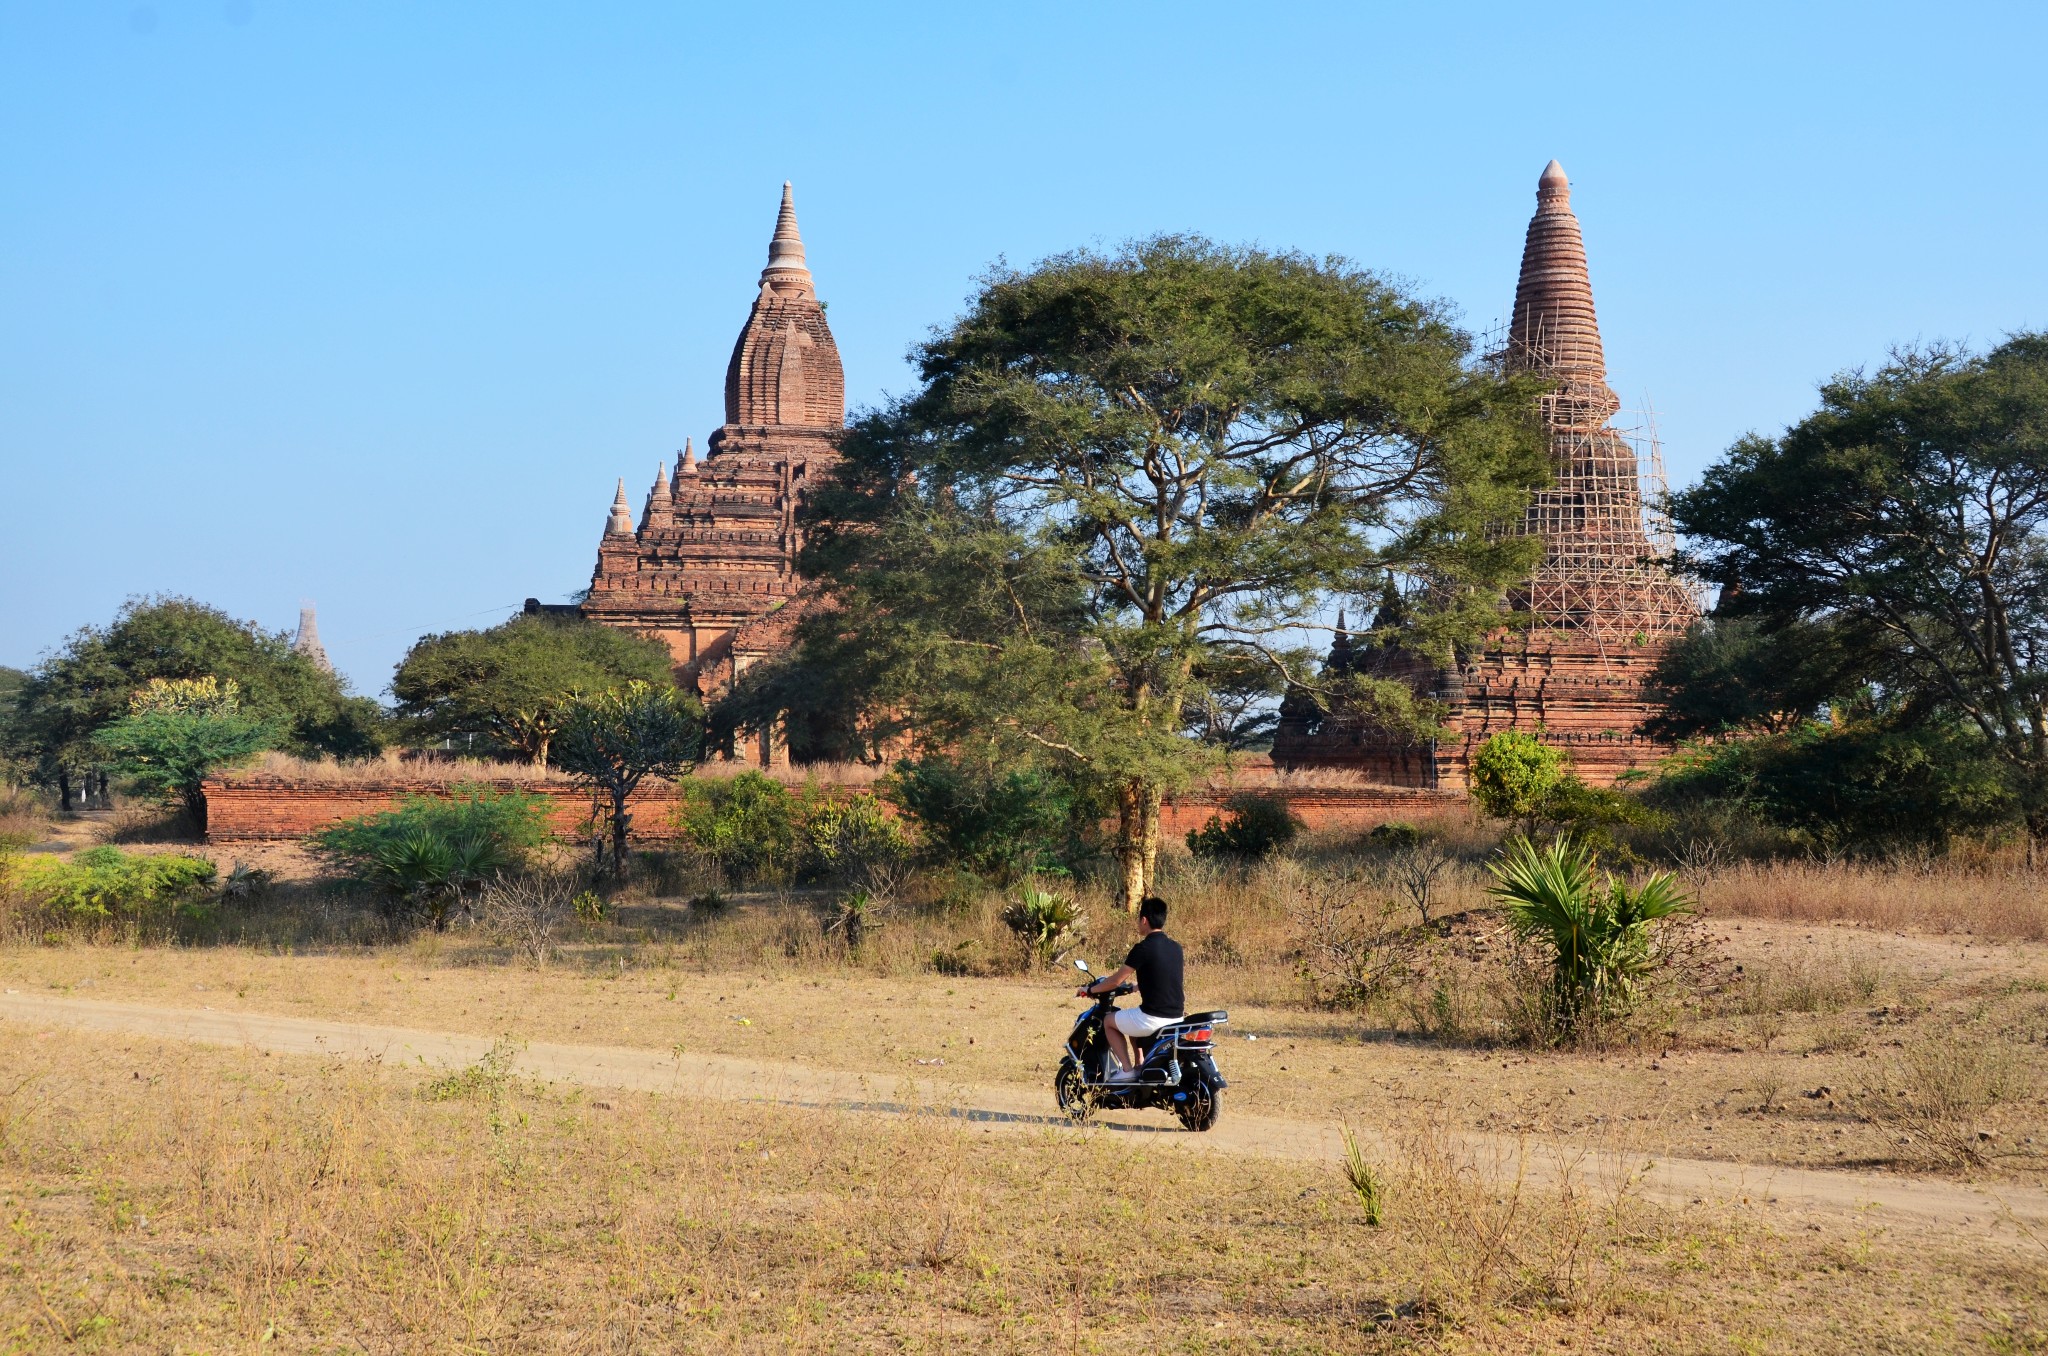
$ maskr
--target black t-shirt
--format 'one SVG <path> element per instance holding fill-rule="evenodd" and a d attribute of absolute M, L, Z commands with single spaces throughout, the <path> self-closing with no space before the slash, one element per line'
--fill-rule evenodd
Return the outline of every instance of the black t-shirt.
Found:
<path fill-rule="evenodd" d="M 1134 970 L 1141 997 L 1141 1011 L 1155 1017 L 1177 1018 L 1185 1015 L 1183 984 L 1183 953 L 1180 945 L 1160 931 L 1154 931 L 1143 938 L 1131 949 L 1123 963 Z"/>

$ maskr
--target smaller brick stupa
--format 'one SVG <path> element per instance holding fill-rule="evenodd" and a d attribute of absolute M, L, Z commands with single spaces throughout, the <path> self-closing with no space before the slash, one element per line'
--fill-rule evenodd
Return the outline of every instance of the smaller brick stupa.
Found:
<path fill-rule="evenodd" d="M 1340 627 L 1325 670 L 1399 679 L 1447 707 L 1449 738 L 1423 744 L 1393 735 L 1356 716 L 1326 711 L 1300 693 L 1289 696 L 1272 752 L 1280 766 L 1352 767 L 1374 781 L 1414 786 L 1462 788 L 1470 754 L 1495 732 L 1520 729 L 1567 750 L 1582 778 L 1603 785 L 1670 752 L 1638 731 L 1652 711 L 1643 684 L 1662 653 L 1700 615 L 1693 596 L 1663 568 L 1647 532 L 1636 450 L 1610 423 L 1620 403 L 1609 387 L 1583 243 L 1565 172 L 1553 159 L 1539 178 L 1536 212 L 1528 228 L 1503 365 L 1548 379 L 1540 411 L 1550 441 L 1553 483 L 1533 495 L 1520 530 L 1543 538 L 1545 554 L 1531 580 L 1509 593 L 1508 608 L 1529 618 L 1527 629 L 1502 629 L 1478 650 L 1445 666 L 1376 640 L 1399 624 L 1401 599 L 1390 584 L 1362 646 Z"/>
<path fill-rule="evenodd" d="M 672 469 L 660 464 L 636 524 L 622 479 L 609 513 L 589 593 L 579 610 L 589 620 L 642 632 L 665 641 L 675 659 L 678 681 L 708 697 L 723 691 L 755 660 L 780 652 L 790 641 L 800 583 L 793 564 L 801 541 L 795 517 L 800 498 L 835 462 L 846 411 L 842 365 L 807 263 L 787 182 L 753 307 L 734 347 L 725 376 L 725 424 L 712 434 L 701 462 L 687 440 Z M 770 736 L 745 752 L 752 761 L 782 762 L 786 751 Z"/>

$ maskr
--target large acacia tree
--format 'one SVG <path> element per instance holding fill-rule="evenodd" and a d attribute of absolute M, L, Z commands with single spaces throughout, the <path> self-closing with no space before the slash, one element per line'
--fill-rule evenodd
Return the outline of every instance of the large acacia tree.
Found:
<path fill-rule="evenodd" d="M 1820 409 L 1776 439 L 1751 436 L 1736 444 L 1696 487 L 1673 497 L 1673 520 L 1692 541 L 1689 567 L 1723 588 L 1718 614 L 1751 625 L 1779 653 L 1795 647 L 1802 661 L 1763 666 L 1748 683 L 1750 703 L 1796 712 L 1826 691 L 1851 692 L 1895 729 L 1943 734 L 1961 726 L 2005 771 L 2034 841 L 2048 835 L 2048 334 L 2021 334 L 1981 356 L 1950 347 L 1901 352 L 1874 373 L 1850 372 L 1822 386 Z M 1704 700 L 1734 666 L 1702 650 L 1697 673 L 1667 677 Z"/>
<path fill-rule="evenodd" d="M 916 350 L 921 389 L 851 428 L 838 483 L 819 497 L 803 564 L 829 599 L 802 628 L 794 659 L 742 686 L 741 714 L 862 703 L 874 738 L 905 730 L 928 744 L 1009 761 L 1049 761 L 1115 799 L 1123 899 L 1131 906 L 1152 884 L 1162 799 L 1218 755 L 1217 745 L 1188 737 L 1189 718 L 1218 673 L 1241 685 L 1246 662 L 1267 666 L 1277 687 L 1316 683 L 1310 641 L 1338 598 L 1376 594 L 1389 570 L 1429 586 L 1404 641 L 1447 658 L 1453 643 L 1496 621 L 1500 589 L 1530 567 L 1533 543 L 1501 536 L 1547 469 L 1529 391 L 1470 362 L 1470 342 L 1442 309 L 1348 264 L 1164 236 L 1107 255 L 1081 252 L 985 277 L 964 315 Z M 1370 683 L 1352 696 L 1425 721 L 1405 687 Z"/>

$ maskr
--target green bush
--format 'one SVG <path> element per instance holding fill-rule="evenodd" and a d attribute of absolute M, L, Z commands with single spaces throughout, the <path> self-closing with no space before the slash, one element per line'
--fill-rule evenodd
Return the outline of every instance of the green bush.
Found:
<path fill-rule="evenodd" d="M 843 880 L 878 897 L 887 898 L 899 889 L 911 863 L 912 846 L 900 820 L 890 814 L 884 803 L 871 793 L 863 792 L 844 798 L 808 793 L 799 799 L 800 825 L 807 873 Z"/>
<path fill-rule="evenodd" d="M 1374 827 L 1365 837 L 1368 845 L 1374 848 L 1389 851 L 1400 851 L 1417 847 L 1422 841 L 1422 833 L 1415 825 L 1400 821 L 1390 821 Z"/>
<path fill-rule="evenodd" d="M 1470 794 L 1485 814 L 1498 819 L 1520 819 L 1531 825 L 1543 817 L 1557 786 L 1570 775 L 1562 752 L 1521 731 L 1502 731 L 1488 738 L 1471 757 L 1467 775 Z"/>
<path fill-rule="evenodd" d="M 16 896 L 60 922 L 157 921 L 177 916 L 195 916 L 202 911 L 218 872 L 212 861 L 182 854 L 129 854 L 109 845 L 80 852 L 68 862 L 49 857 L 10 860 L 5 867 Z"/>
<path fill-rule="evenodd" d="M 1303 825 L 1290 811 L 1283 796 L 1243 792 L 1228 801 L 1225 816 L 1212 814 L 1200 829 L 1189 831 L 1185 839 L 1192 854 L 1205 857 L 1261 858 L 1285 849 L 1299 834 Z"/>
<path fill-rule="evenodd" d="M 428 922 L 441 930 L 487 880 L 498 873 L 523 869 L 548 836 L 548 796 L 460 784 L 446 798 L 410 796 L 396 810 L 349 819 L 311 836 L 312 848 L 350 876 L 379 888 L 392 916 Z"/>
<path fill-rule="evenodd" d="M 1651 932 L 1652 925 L 1691 908 L 1673 875 L 1656 872 L 1634 887 L 1609 875 L 1600 885 L 1595 882 L 1596 857 L 1591 847 L 1564 835 L 1540 848 L 1525 837 L 1512 840 L 1490 866 L 1496 882 L 1489 892 L 1503 903 L 1510 928 L 1523 940 L 1537 940 L 1551 951 L 1550 1019 L 1555 1034 L 1565 1039 L 1581 1035 L 1598 1023 L 1624 1015 L 1635 1002 L 1642 982 L 1660 960 Z"/>
<path fill-rule="evenodd" d="M 2009 778 L 1973 732 L 1948 725 L 1896 731 L 1875 720 L 1832 726 L 1811 721 L 1784 733 L 1723 740 L 1695 747 L 1673 760 L 1648 793 L 1652 802 L 1694 818 L 1704 815 L 1751 822 L 1788 835 L 1794 845 L 1810 850 L 1881 853 L 1904 848 L 1943 852 L 1955 838 L 1990 833 L 2016 822 L 2021 808 Z"/>
<path fill-rule="evenodd" d="M 728 778 L 691 778 L 679 783 L 683 798 L 675 813 L 675 825 L 694 852 L 718 866 L 729 883 L 740 884 L 781 875 L 795 864 L 799 818 L 798 799 L 790 790 L 762 773 L 750 771 Z"/>
<path fill-rule="evenodd" d="M 1577 836 L 1585 844 L 1621 861 L 1637 861 L 1633 853 L 1614 838 L 1612 830 L 1622 827 L 1661 829 L 1670 826 L 1670 817 L 1617 789 L 1590 786 L 1575 775 L 1563 753 L 1524 732 L 1506 731 L 1491 736 L 1472 757 L 1469 774 L 1470 793 L 1483 812 L 1497 819 L 1521 819 L 1525 836 L 1533 835 L 1540 824 Z"/>
<path fill-rule="evenodd" d="M 933 754 L 916 761 L 901 761 L 880 788 L 881 794 L 918 828 L 930 852 L 947 864 L 961 866 L 984 875 L 1010 879 L 1034 870 L 1058 868 L 1072 843 L 1077 804 L 1076 788 L 1062 780 L 1034 770 L 996 771 L 980 764 Z"/>

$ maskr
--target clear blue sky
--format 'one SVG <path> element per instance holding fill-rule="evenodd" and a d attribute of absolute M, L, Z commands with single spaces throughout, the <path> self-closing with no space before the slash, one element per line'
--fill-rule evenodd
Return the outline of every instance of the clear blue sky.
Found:
<path fill-rule="evenodd" d="M 1538 172 L 1555 155 L 1572 176 L 1617 391 L 1655 401 L 1674 482 L 1686 481 L 1744 430 L 1776 430 L 1809 409 L 1816 381 L 1903 342 L 1948 338 L 1983 344 L 2048 321 L 2046 5 L 1460 5 L 440 4 L 258 0 L 56 0 L 0 6 L 0 663 L 22 665 L 137 592 L 181 591 L 281 629 L 313 598 L 331 654 L 362 691 L 380 695 L 400 654 L 422 632 L 488 624 L 530 594 L 553 600 L 586 584 L 616 476 L 639 500 L 658 460 L 721 421 L 723 364 L 755 288 L 782 180 L 794 179 L 801 223 L 858 405 L 907 386 L 906 347 L 957 309 L 983 267 L 1170 229 L 1345 256 L 1450 300 L 1480 329 L 1506 312 Z"/>

